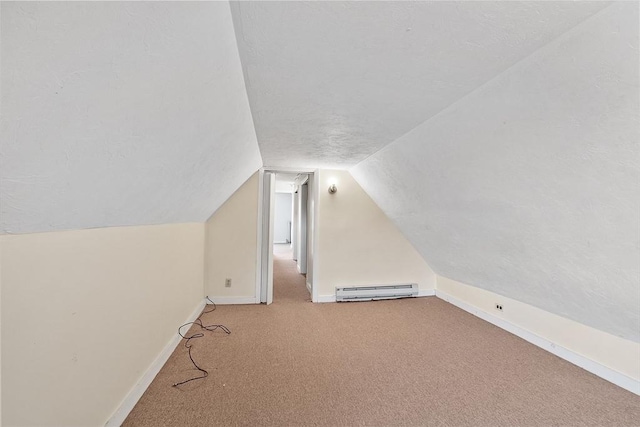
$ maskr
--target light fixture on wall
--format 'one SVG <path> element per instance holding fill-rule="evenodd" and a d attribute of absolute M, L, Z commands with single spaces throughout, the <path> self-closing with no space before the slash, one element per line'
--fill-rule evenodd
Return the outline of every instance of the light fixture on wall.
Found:
<path fill-rule="evenodd" d="M 337 187 L 335 183 L 333 183 L 329 186 L 328 190 L 329 194 L 335 194 L 337 191 Z"/>

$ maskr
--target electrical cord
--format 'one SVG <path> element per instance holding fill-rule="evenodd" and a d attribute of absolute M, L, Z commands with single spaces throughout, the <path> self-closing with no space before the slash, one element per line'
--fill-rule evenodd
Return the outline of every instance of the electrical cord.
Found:
<path fill-rule="evenodd" d="M 217 308 L 214 302 L 207 296 L 206 299 L 212 304 L 207 304 L 213 307 L 209 310 L 204 310 L 196 320 L 192 322 L 188 322 L 182 325 L 178 329 L 178 333 L 185 341 L 184 345 L 188 350 L 188 355 L 194 367 L 201 372 L 201 375 L 190 378 L 180 382 L 175 383 L 171 386 L 176 387 L 185 384 L 189 382 L 206 378 L 209 374 L 209 372 L 198 365 L 194 359 L 192 353 L 192 349 L 193 345 L 191 341 L 205 336 L 204 332 L 198 332 L 188 336 L 182 333 L 182 328 L 186 326 L 197 325 L 201 328 L 201 330 L 213 332 L 219 329 L 228 335 L 232 332 L 225 326 L 220 324 L 204 325 L 201 319 L 203 315 L 213 312 Z"/>

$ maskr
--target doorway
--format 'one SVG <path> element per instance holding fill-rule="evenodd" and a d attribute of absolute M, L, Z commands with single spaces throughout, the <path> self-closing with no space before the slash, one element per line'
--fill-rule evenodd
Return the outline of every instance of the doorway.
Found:
<path fill-rule="evenodd" d="M 274 299 L 290 300 L 294 297 L 314 301 L 313 274 L 313 258 L 315 239 L 314 232 L 317 228 L 314 223 L 317 219 L 314 186 L 315 171 L 307 170 L 285 170 L 265 169 L 260 171 L 259 216 L 258 244 L 259 250 L 257 288 L 261 303 L 271 304 Z"/>

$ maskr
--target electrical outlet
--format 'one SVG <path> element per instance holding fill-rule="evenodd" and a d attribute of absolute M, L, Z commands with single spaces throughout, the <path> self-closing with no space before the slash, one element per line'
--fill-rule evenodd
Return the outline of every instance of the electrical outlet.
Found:
<path fill-rule="evenodd" d="M 225 287 L 231 287 L 232 283 L 232 280 L 230 278 L 226 278 L 228 279 L 225 279 Z"/>
<path fill-rule="evenodd" d="M 502 304 L 496 303 L 495 308 L 500 311 L 503 311 L 503 307 Z"/>

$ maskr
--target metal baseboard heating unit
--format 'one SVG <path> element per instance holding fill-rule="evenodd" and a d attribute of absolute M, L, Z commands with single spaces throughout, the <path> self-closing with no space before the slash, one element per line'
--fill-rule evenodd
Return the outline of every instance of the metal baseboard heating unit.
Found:
<path fill-rule="evenodd" d="M 336 302 L 363 301 L 416 297 L 418 294 L 418 285 L 414 283 L 408 284 L 380 285 L 361 287 L 336 287 Z"/>

